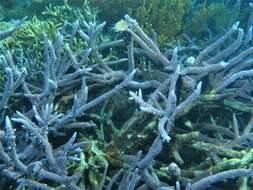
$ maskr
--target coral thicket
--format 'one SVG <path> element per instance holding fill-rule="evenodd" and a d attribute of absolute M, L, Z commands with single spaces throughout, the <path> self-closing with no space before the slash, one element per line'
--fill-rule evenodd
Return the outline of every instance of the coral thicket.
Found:
<path fill-rule="evenodd" d="M 238 0 L 234 1 L 145 0 L 135 1 L 110 0 L 106 1 L 81 1 L 68 0 L 51 2 L 46 0 L 37 1 L 9 1 L 2 4 L 0 38 L 0 189 L 79 190 L 83 189 L 92 190 L 173 190 L 236 189 L 245 190 L 253 188 L 253 148 L 253 60 L 252 34 L 253 12 L 253 5 Z M 35 5 L 34 12 L 29 12 Z"/>

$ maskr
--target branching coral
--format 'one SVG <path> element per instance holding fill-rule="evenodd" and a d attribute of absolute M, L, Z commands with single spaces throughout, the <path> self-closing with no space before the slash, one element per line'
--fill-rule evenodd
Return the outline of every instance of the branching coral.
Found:
<path fill-rule="evenodd" d="M 252 104 L 252 65 L 253 50 L 251 46 L 252 36 L 252 27 L 241 28 L 237 21 L 222 35 L 216 36 L 205 44 L 195 45 L 192 39 L 186 35 L 189 44 L 167 50 L 160 48 L 156 41 L 147 35 L 137 21 L 128 15 L 123 18 L 116 26 L 119 38 L 105 41 L 104 32 L 105 22 L 96 22 L 94 17 L 87 21 L 84 16 L 55 27 L 53 35 L 42 33 L 42 41 L 37 41 L 44 46 L 39 47 L 32 58 L 25 55 L 26 47 L 20 48 L 18 52 L 11 50 L 16 46 L 3 48 L 2 62 L 5 73 L 5 82 L 0 95 L 0 108 L 2 127 L 0 134 L 0 159 L 1 175 L 4 176 L 3 188 L 13 188 L 7 183 L 9 178 L 17 189 L 87 189 L 106 190 L 117 189 L 121 190 L 148 189 L 160 190 L 179 189 L 205 189 L 209 187 L 231 188 L 235 186 L 237 178 L 242 177 L 246 179 L 253 176 L 251 167 L 252 157 L 252 114 L 248 111 Z M 239 109 L 240 105 L 248 104 L 248 109 Z M 150 66 L 150 70 L 144 70 L 147 62 Z M 226 183 L 223 179 L 231 179 L 231 183 Z M 252 187 L 247 181 L 242 185 Z M 154 71 L 161 73 L 155 77 Z"/>

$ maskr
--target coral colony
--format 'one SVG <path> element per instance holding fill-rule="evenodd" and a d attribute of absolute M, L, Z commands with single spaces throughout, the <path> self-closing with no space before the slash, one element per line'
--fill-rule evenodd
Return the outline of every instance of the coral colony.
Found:
<path fill-rule="evenodd" d="M 208 39 L 196 41 L 182 33 L 187 42 L 167 47 L 159 46 L 159 41 L 144 30 L 138 20 L 127 14 L 114 25 L 113 31 L 106 32 L 106 22 L 100 22 L 76 12 L 69 7 L 64 9 L 73 12 L 74 20 L 66 20 L 58 25 L 56 30 L 48 34 L 46 29 L 40 31 L 26 28 L 32 27 L 30 22 L 39 22 L 25 18 L 14 23 L 12 27 L 0 32 L 0 38 L 3 43 L 1 48 L 0 101 L 0 168 L 1 174 L 0 189 L 59 190 L 114 190 L 171 190 L 236 189 L 245 190 L 253 188 L 253 151 L 252 147 L 253 143 L 253 56 L 252 37 L 253 9 L 250 3 L 248 20 L 243 24 L 235 20 L 222 34 L 210 34 Z M 33 40 L 38 35 L 36 46 L 41 46 L 37 50 L 33 49 L 35 45 L 24 39 L 25 34 Z M 46 11 L 55 10 L 55 18 L 61 6 Z M 23 36 L 19 42 L 11 39 L 18 39 L 18 35 Z"/>

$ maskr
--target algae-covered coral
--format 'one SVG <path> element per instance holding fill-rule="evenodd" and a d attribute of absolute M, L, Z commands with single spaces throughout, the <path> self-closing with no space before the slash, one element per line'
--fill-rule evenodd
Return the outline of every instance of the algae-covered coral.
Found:
<path fill-rule="evenodd" d="M 52 4 L 44 7 L 42 14 L 11 23 L 0 34 L 4 34 L 1 51 L 1 72 L 3 76 L 0 93 L 0 160 L 1 174 L 0 189 L 40 189 L 45 190 L 62 189 L 77 190 L 86 189 L 91 190 L 116 189 L 120 190 L 151 189 L 156 190 L 185 189 L 189 190 L 212 189 L 251 189 L 253 173 L 252 166 L 253 155 L 252 151 L 253 97 L 253 64 L 252 33 L 253 11 L 251 3 L 243 15 L 238 14 L 219 23 L 208 17 L 218 15 L 217 10 L 233 8 L 238 11 L 247 5 L 239 1 L 226 1 L 210 3 L 196 1 L 193 8 L 185 1 L 164 1 L 145 1 L 146 4 L 136 4 L 136 19 L 127 14 L 115 21 L 114 30 L 108 30 L 112 25 L 107 25 L 92 2 L 86 1 L 78 8 L 70 2 L 65 1 L 58 5 Z M 146 23 L 159 16 L 166 17 L 168 11 L 185 14 L 190 7 L 192 16 L 202 14 L 204 4 L 213 11 L 200 24 L 209 24 L 201 32 L 171 33 L 167 36 L 164 31 Z M 168 16 L 168 20 L 178 19 L 183 23 L 178 30 L 186 30 L 186 25 L 195 22 L 195 17 L 187 18 Z M 160 37 L 164 39 L 176 38 L 183 41 L 174 44 L 172 48 L 164 45 Z M 165 8 L 153 16 L 151 8 L 158 9 L 158 2 Z M 123 8 L 133 14 L 133 7 L 126 1 Z M 162 19 L 159 25 L 167 24 Z M 157 38 L 151 34 L 158 32 Z M 176 9 L 183 4 L 187 6 Z M 238 18 L 244 19 L 240 24 Z"/>
<path fill-rule="evenodd" d="M 101 10 L 100 16 L 107 18 L 112 21 L 116 21 L 116 19 L 123 16 L 124 14 L 129 13 L 134 16 L 138 17 L 139 21 L 143 26 L 146 32 L 150 34 L 158 33 L 158 40 L 161 45 L 163 45 L 171 40 L 175 39 L 176 35 L 182 30 L 183 25 L 182 20 L 189 10 L 191 4 L 191 0 L 184 0 L 180 1 L 170 0 L 166 1 L 162 0 L 155 1 L 151 0 L 131 1 L 119 1 L 115 0 L 103 1 L 96 1 L 96 0 L 91 2 Z M 111 7 L 116 7 L 111 13 Z M 109 10 L 111 14 L 106 14 Z"/>
<path fill-rule="evenodd" d="M 118 18 L 127 13 L 138 18 L 145 32 L 152 36 L 156 36 L 157 39 L 160 45 L 165 45 L 181 38 L 182 41 L 182 33 L 189 33 L 196 36 L 202 33 L 210 32 L 207 27 L 211 27 L 213 33 L 219 34 L 227 28 L 232 20 L 235 21 L 246 14 L 248 17 L 248 4 L 251 1 L 243 1 L 239 0 L 235 1 L 227 0 L 218 0 L 205 1 L 199 0 L 195 1 L 187 0 L 183 0 L 179 1 L 175 0 L 147 0 L 133 1 L 115 0 L 99 1 L 93 0 L 91 4 L 98 7 L 100 11 L 99 15 L 103 18 L 107 19 L 111 22 L 116 22 Z M 239 11 L 241 10 L 247 10 L 247 11 Z M 116 7 L 113 9 L 110 7 Z"/>

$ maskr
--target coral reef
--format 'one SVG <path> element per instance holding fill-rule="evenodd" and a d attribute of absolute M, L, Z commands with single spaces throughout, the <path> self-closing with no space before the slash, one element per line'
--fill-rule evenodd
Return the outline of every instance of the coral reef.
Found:
<path fill-rule="evenodd" d="M 147 1 L 135 10 L 141 21 L 127 14 L 115 24 L 114 32 L 106 30 L 106 22 L 98 20 L 96 13 L 92 13 L 91 4 L 87 3 L 82 9 L 72 9 L 66 0 L 64 5 L 50 6 L 43 12 L 45 18 L 36 17 L 26 21 L 26 17 L 0 33 L 2 47 L 0 59 L 2 78 L 0 90 L 0 176 L 0 189 L 79 190 L 83 189 L 92 190 L 143 190 L 147 189 L 158 190 L 169 190 L 236 189 L 252 189 L 253 134 L 252 130 L 253 120 L 253 60 L 252 34 L 253 12 L 252 4 L 248 5 L 247 21 L 242 24 L 236 21 L 237 15 L 227 20 L 216 25 L 200 35 L 195 33 L 201 39 L 195 40 L 193 35 L 177 34 L 186 40 L 172 48 L 163 46 L 163 39 L 157 40 L 150 35 L 148 27 L 156 27 L 146 23 L 159 16 L 165 17 L 167 13 L 164 8 L 156 15 L 150 15 L 151 8 L 158 8 L 157 3 L 163 1 Z M 221 9 L 232 6 L 235 10 L 242 6 L 240 1 L 217 8 L 216 2 L 209 5 L 211 15 L 207 14 L 205 19 L 220 13 Z M 177 7 L 186 3 L 188 8 L 187 1 L 167 1 Z M 184 10 L 180 8 L 180 16 L 168 18 L 183 21 Z M 197 16 L 204 9 L 201 2 L 197 2 L 201 11 L 194 12 Z M 173 24 L 175 30 L 181 30 L 182 25 Z M 162 20 L 157 24 L 166 25 Z M 158 32 L 166 32 L 157 27 Z M 145 18 L 142 29 L 141 20 Z M 164 33 L 164 38 L 171 38 Z"/>
<path fill-rule="evenodd" d="M 108 20 L 112 22 L 116 22 L 118 18 L 121 18 L 124 14 L 128 13 L 138 18 L 144 29 L 148 34 L 153 35 L 157 32 L 157 40 L 161 46 L 165 44 L 174 40 L 183 27 L 183 19 L 186 15 L 190 9 L 191 1 L 189 0 L 176 1 L 172 0 L 159 0 L 155 1 L 151 0 L 146 0 L 136 1 L 130 0 L 126 1 L 120 0 L 121 1 L 115 0 L 103 1 L 97 0 L 99 1 L 91 1 L 91 4 L 98 7 L 101 11 L 99 16 Z M 111 7 L 116 7 L 112 12 Z M 110 11 L 110 14 L 107 13 Z"/>
<path fill-rule="evenodd" d="M 238 0 L 234 1 L 228 0 L 218 0 L 206 1 L 198 0 L 194 1 L 186 0 L 179 1 L 171 0 L 156 0 L 158 1 L 148 0 L 134 1 L 130 0 L 126 1 L 120 0 L 97 1 L 95 0 L 90 3 L 102 11 L 98 14 L 100 18 L 104 18 L 108 20 L 112 23 L 116 22 L 120 18 L 127 13 L 134 17 L 137 17 L 145 32 L 152 36 L 153 40 L 155 37 L 161 47 L 172 43 L 176 43 L 179 38 L 182 42 L 182 32 L 196 37 L 203 38 L 206 36 L 206 32 L 210 37 L 221 33 L 225 30 L 240 18 L 240 20 L 247 20 L 248 14 L 249 13 L 248 8 L 249 0 L 244 1 Z M 116 7 L 115 9 L 111 10 L 111 7 Z M 245 23 L 241 24 L 245 26 Z"/>

